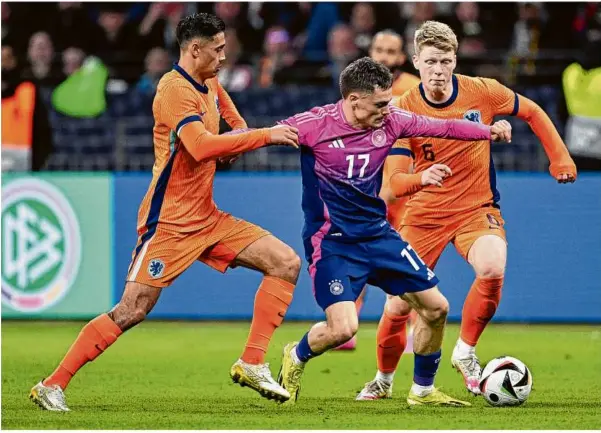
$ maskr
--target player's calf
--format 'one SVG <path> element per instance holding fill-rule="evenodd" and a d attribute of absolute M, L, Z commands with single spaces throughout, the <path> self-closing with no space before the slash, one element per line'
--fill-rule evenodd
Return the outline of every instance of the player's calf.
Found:
<path fill-rule="evenodd" d="M 37 404 L 49 410 L 66 410 L 61 408 L 64 404 L 64 392 L 75 374 L 86 364 L 94 360 L 98 357 L 116 341 L 123 332 L 143 320 L 155 304 L 160 294 L 161 289 L 133 282 L 128 282 L 121 300 L 110 313 L 100 315 L 85 325 L 54 372 L 33 388 L 30 397 Z"/>

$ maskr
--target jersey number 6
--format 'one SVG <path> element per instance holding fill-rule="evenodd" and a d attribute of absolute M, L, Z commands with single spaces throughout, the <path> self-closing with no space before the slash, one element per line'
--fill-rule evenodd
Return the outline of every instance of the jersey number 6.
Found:
<path fill-rule="evenodd" d="M 435 154 L 433 150 L 432 149 L 433 144 L 426 143 L 421 146 L 422 150 L 423 150 L 425 159 L 428 161 L 434 161 L 435 159 Z"/>

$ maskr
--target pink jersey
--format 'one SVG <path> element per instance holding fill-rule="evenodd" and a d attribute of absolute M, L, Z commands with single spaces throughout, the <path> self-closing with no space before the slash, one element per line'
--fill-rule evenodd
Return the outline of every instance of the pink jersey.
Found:
<path fill-rule="evenodd" d="M 378 196 L 381 187 L 384 162 L 392 146 L 399 138 L 424 136 L 435 137 L 446 137 L 465 140 L 479 140 L 490 139 L 489 126 L 462 120 L 440 120 L 414 114 L 391 105 L 389 114 L 380 128 L 359 129 L 350 125 L 345 118 L 341 102 L 315 108 L 279 122 L 298 128 L 301 147 L 301 166 L 303 182 L 303 196 L 302 205 L 305 216 L 303 238 L 307 241 L 319 231 L 323 237 L 342 240 L 378 237 L 390 229 L 386 216 L 386 205 Z"/>

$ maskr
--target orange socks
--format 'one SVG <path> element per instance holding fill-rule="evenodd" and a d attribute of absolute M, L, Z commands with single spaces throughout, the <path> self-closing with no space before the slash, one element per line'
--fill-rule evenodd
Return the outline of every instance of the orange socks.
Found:
<path fill-rule="evenodd" d="M 68 385 L 71 379 L 79 369 L 81 369 L 87 362 L 92 361 L 105 351 L 109 346 L 113 344 L 122 333 L 120 329 L 107 314 L 102 314 L 85 325 L 78 336 L 57 368 L 49 377 L 44 380 L 44 385 L 58 385 L 64 390 Z"/>
<path fill-rule="evenodd" d="M 504 277 L 492 278 L 479 278 L 477 277 L 472 285 L 464 303 L 462 314 L 461 331 L 461 340 L 472 346 L 476 346 L 478 340 L 488 323 L 494 315 L 498 306 L 501 296 Z"/>
<path fill-rule="evenodd" d="M 379 323 L 377 334 L 377 362 L 378 370 L 383 373 L 393 373 L 396 369 L 399 361 L 407 344 L 406 325 L 410 315 L 400 316 L 393 316 L 385 310 Z"/>
<path fill-rule="evenodd" d="M 256 294 L 252 321 L 250 331 L 245 348 L 241 358 L 245 362 L 252 364 L 259 364 L 264 363 L 265 354 L 272 336 L 275 330 L 282 322 L 288 308 L 292 300 L 295 285 L 281 279 L 269 276 L 265 276 Z"/>

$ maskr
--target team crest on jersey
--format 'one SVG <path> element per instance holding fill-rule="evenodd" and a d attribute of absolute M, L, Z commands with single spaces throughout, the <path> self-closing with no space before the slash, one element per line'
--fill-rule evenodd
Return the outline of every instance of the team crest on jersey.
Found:
<path fill-rule="evenodd" d="M 466 120 L 477 123 L 481 123 L 481 112 L 478 110 L 469 110 L 463 116 Z"/>
<path fill-rule="evenodd" d="M 330 291 L 333 295 L 338 295 L 342 294 L 344 290 L 344 286 L 340 280 L 335 279 L 335 280 L 330 281 L 329 285 L 329 289 Z"/>
<path fill-rule="evenodd" d="M 148 271 L 148 273 L 153 279 L 160 278 L 163 274 L 165 267 L 164 263 L 162 260 L 158 259 L 152 259 L 149 263 L 147 271 Z"/>
<path fill-rule="evenodd" d="M 386 136 L 385 132 L 381 129 L 376 129 L 372 134 L 372 144 L 377 147 L 381 147 L 385 145 L 386 143 Z"/>

